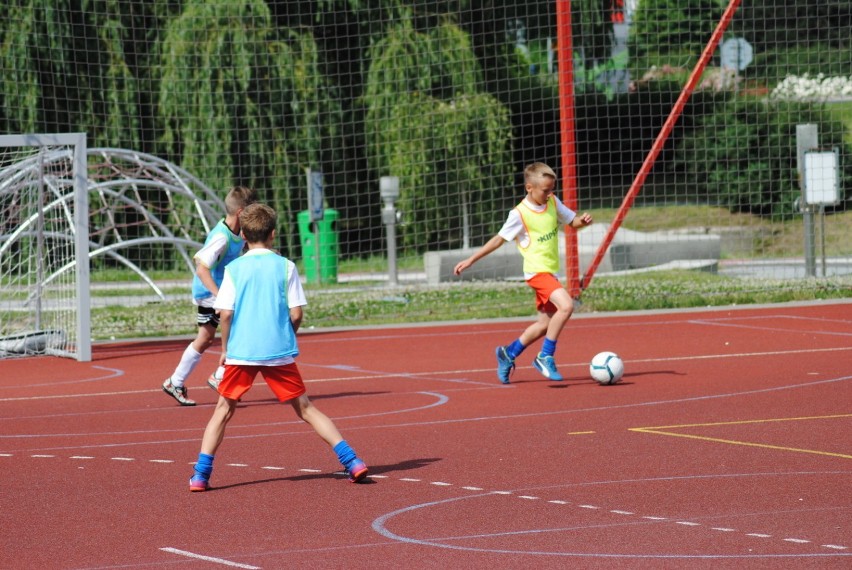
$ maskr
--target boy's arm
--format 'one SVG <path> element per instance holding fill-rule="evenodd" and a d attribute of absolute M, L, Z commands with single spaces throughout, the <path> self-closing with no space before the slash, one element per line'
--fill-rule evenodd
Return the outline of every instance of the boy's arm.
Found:
<path fill-rule="evenodd" d="M 234 311 L 232 310 L 220 309 L 220 328 L 221 332 L 220 336 L 221 340 L 221 353 L 219 361 L 219 366 L 224 366 L 227 355 L 227 343 L 229 338 L 230 328 Z"/>
<path fill-rule="evenodd" d="M 297 306 L 289 309 L 290 320 L 292 324 L 294 333 L 298 332 L 303 316 L 303 311 L 301 306 Z"/>
<path fill-rule="evenodd" d="M 196 258 L 196 273 L 202 283 L 214 296 L 218 296 L 218 292 L 219 290 L 212 276 L 210 269 Z"/>
<path fill-rule="evenodd" d="M 476 252 L 468 258 L 458 263 L 454 269 L 454 274 L 459 275 L 466 269 L 473 265 L 477 261 L 483 257 L 498 249 L 506 242 L 499 234 L 493 237 Z"/>
<path fill-rule="evenodd" d="M 214 281 L 210 267 L 215 266 L 227 249 L 228 245 L 227 239 L 219 233 L 215 233 L 209 240 L 194 256 L 194 260 L 196 265 L 196 274 L 204 286 L 214 297 L 218 296 L 219 288 Z"/>
<path fill-rule="evenodd" d="M 589 213 L 583 213 L 585 214 L 575 216 L 569 225 L 573 228 L 578 229 L 589 225 L 593 222 L 592 217 Z"/>

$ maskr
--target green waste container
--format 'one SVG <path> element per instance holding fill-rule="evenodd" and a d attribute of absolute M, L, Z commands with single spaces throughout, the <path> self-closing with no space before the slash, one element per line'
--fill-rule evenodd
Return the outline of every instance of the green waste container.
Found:
<path fill-rule="evenodd" d="M 316 222 L 311 222 L 311 211 L 302 211 L 297 214 L 297 218 L 306 280 L 310 283 L 337 283 L 339 250 L 339 245 L 336 224 L 339 215 L 338 211 L 326 208 L 323 212 L 323 219 Z"/>

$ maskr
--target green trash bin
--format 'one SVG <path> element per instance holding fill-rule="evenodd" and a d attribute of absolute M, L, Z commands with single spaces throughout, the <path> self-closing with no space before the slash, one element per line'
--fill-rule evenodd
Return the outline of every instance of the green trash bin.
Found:
<path fill-rule="evenodd" d="M 316 222 L 311 222 L 310 211 L 302 211 L 297 214 L 297 218 L 306 280 L 310 283 L 337 283 L 339 250 L 339 245 L 336 224 L 339 215 L 338 211 L 331 209 L 325 209 L 323 213 L 323 219 Z"/>

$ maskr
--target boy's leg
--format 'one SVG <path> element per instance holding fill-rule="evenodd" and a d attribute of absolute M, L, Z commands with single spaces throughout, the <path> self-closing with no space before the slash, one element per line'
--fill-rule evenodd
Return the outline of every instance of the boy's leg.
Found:
<path fill-rule="evenodd" d="M 261 367 L 260 371 L 272 391 L 281 402 L 289 402 L 298 417 L 310 425 L 314 430 L 335 452 L 341 463 L 348 473 L 350 481 L 356 482 L 364 478 L 367 473 L 367 466 L 357 456 L 342 436 L 331 419 L 312 404 L 305 393 L 304 383 L 295 362 L 290 364 L 279 366 Z"/>
<path fill-rule="evenodd" d="M 316 432 L 336 453 L 340 462 L 346 470 L 350 481 L 357 482 L 361 480 L 367 475 L 368 469 L 366 465 L 356 454 L 342 436 L 331 419 L 312 404 L 306 394 L 302 395 L 290 401 L 295 412 L 300 418 L 313 427 Z"/>
<path fill-rule="evenodd" d="M 496 347 L 497 371 L 498 380 L 504 384 L 509 384 L 511 374 L 515 367 L 515 359 L 532 343 L 544 336 L 550 318 L 547 314 L 539 313 L 538 320 L 529 326 L 525 330 L 517 339 L 508 345 Z"/>
<path fill-rule="evenodd" d="M 291 405 L 299 418 L 309 424 L 314 430 L 329 446 L 333 447 L 344 440 L 342 436 L 331 419 L 312 404 L 305 393 L 300 396 L 289 401 Z"/>
<path fill-rule="evenodd" d="M 190 492 L 205 491 L 209 488 L 209 480 L 212 473 L 215 454 L 224 437 L 225 429 L 227 424 L 233 416 L 237 401 L 220 396 L 215 409 L 206 427 L 202 440 L 199 458 L 195 465 L 194 472 L 190 480 Z"/>
<path fill-rule="evenodd" d="M 526 347 L 530 346 L 534 342 L 546 335 L 551 318 L 550 314 L 539 310 L 537 320 L 526 328 L 520 336 L 518 340 Z"/>
<path fill-rule="evenodd" d="M 545 377 L 554 381 L 560 381 L 564 379 L 558 371 L 553 357 L 559 335 L 573 312 L 573 301 L 567 291 L 561 287 L 552 292 L 549 299 L 549 305 L 547 313 L 547 323 L 544 342 L 541 351 L 536 357 L 533 363 L 535 368 Z"/>
<path fill-rule="evenodd" d="M 515 359 L 529 346 L 547 333 L 553 313 L 556 309 L 549 299 L 554 291 L 560 289 L 564 290 L 556 277 L 550 274 L 538 274 L 526 282 L 535 291 L 536 305 L 538 316 L 537 320 L 526 328 L 518 338 L 507 346 L 499 346 L 495 348 L 497 363 L 497 376 L 501 383 L 506 384 L 510 383 L 510 376 L 515 367 Z"/>
<path fill-rule="evenodd" d="M 208 481 L 213 468 L 213 461 L 216 451 L 221 443 L 224 436 L 226 426 L 232 417 L 239 399 L 252 386 L 258 367 L 252 366 L 228 365 L 222 381 L 222 391 L 224 395 L 220 395 L 213 413 L 207 425 L 202 439 L 201 450 L 194 474 L 190 480 L 190 491 L 206 491 L 209 485 Z"/>
<path fill-rule="evenodd" d="M 559 335 L 573 313 L 574 303 L 566 289 L 561 288 L 554 291 L 550 297 L 550 302 L 556 307 L 556 311 L 552 315 L 547 326 L 546 338 L 555 341 L 558 339 Z"/>
<path fill-rule="evenodd" d="M 187 378 L 192 372 L 200 361 L 203 352 L 211 345 L 217 328 L 211 323 L 199 324 L 198 332 L 195 340 L 187 346 L 176 368 L 170 377 L 163 382 L 163 391 L 174 398 L 183 406 L 194 406 L 195 402 L 187 397 L 188 392 L 184 385 Z M 201 312 L 198 317 L 201 318 Z"/>
<path fill-rule="evenodd" d="M 236 406 L 237 401 L 221 396 L 220 396 L 212 416 L 207 425 L 202 439 L 201 452 L 213 456 L 221 443 L 223 439 L 226 427 L 228 423 L 233 416 Z"/>

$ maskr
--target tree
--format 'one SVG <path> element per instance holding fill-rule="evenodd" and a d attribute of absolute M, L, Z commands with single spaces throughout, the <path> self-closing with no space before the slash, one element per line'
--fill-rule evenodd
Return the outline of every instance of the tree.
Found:
<path fill-rule="evenodd" d="M 819 44 L 824 44 L 836 49 L 845 49 L 848 57 L 852 48 L 852 4 L 847 0 L 823 0 L 816 2 L 809 0 L 764 0 L 760 2 L 744 2 L 735 17 L 733 24 L 737 30 L 755 44 L 759 51 L 766 49 L 776 49 L 780 46 L 793 45 L 799 48 Z"/>
<path fill-rule="evenodd" d="M 786 218 L 795 212 L 795 203 L 802 187 L 797 173 L 796 125 L 810 123 L 818 125 L 821 142 L 827 148 L 839 148 L 842 156 L 852 156 L 852 148 L 843 139 L 844 128 L 822 105 L 808 103 L 735 99 L 719 112 L 706 116 L 698 130 L 685 136 L 668 168 L 685 174 L 692 187 L 700 189 L 695 193 L 718 197 L 719 203 L 734 212 L 746 212 L 778 220 Z M 840 187 L 848 187 L 852 176 L 852 163 L 841 168 Z"/>
<path fill-rule="evenodd" d="M 721 17 L 724 3 L 720 0 L 641 0 L 637 8 L 630 31 L 629 50 L 632 58 L 640 58 L 657 54 L 693 54 L 696 61 Z"/>
<path fill-rule="evenodd" d="M 267 4 L 261 0 L 222 3 L 194 0 L 186 4 L 180 16 L 169 24 L 161 51 L 160 72 L 161 80 L 158 103 L 163 149 L 168 157 L 217 188 L 240 184 L 271 192 L 271 201 L 279 212 L 282 227 L 278 230 L 289 248 L 295 243 L 294 212 L 296 189 L 305 188 L 304 171 L 320 164 L 322 140 L 333 135 L 340 120 L 339 106 L 319 68 L 318 49 L 310 30 L 275 29 Z"/>
<path fill-rule="evenodd" d="M 495 204 L 502 202 L 498 189 L 512 187 L 511 126 L 507 109 L 491 96 L 478 91 L 481 73 L 470 45 L 469 36 L 453 23 L 446 21 L 434 28 L 417 31 L 411 19 L 401 22 L 370 50 L 371 63 L 363 101 L 366 108 L 365 129 L 370 167 L 377 173 L 398 176 L 401 180 L 400 208 L 410 217 L 403 229 L 403 242 L 408 245 L 421 244 L 459 246 L 459 228 L 473 227 L 478 239 L 493 230 Z"/>
<path fill-rule="evenodd" d="M 90 146 L 114 146 L 139 147 L 139 85 L 127 64 L 124 50 L 127 31 L 122 21 L 122 3 L 117 0 L 107 0 L 84 3 L 83 9 L 74 9 L 69 0 L 32 0 L 25 3 L 7 3 L 6 21 L 15 24 L 4 26 L 0 51 L 0 83 L 2 87 L 2 126 L 6 132 L 59 132 L 80 131 L 87 132 Z"/>

